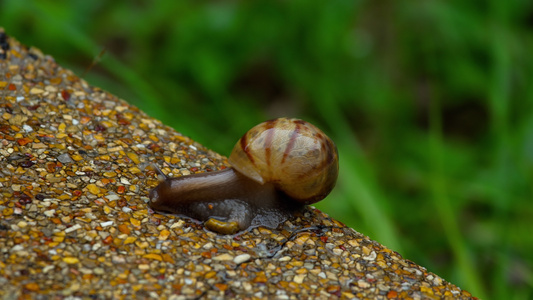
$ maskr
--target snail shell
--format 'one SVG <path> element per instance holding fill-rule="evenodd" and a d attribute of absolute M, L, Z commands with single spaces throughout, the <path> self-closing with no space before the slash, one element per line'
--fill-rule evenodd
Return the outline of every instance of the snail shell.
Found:
<path fill-rule="evenodd" d="M 267 182 L 272 183 L 280 190 L 296 201 L 306 204 L 317 202 L 327 196 L 335 185 L 338 174 L 338 154 L 337 149 L 333 141 L 314 125 L 299 119 L 279 118 L 258 124 L 248 131 L 235 145 L 228 161 L 238 172 L 261 184 Z"/>
<path fill-rule="evenodd" d="M 280 118 L 259 124 L 251 129 L 237 142 L 229 158 L 232 167 L 222 170 L 166 179 L 150 192 L 150 207 L 155 210 L 175 213 L 203 221 L 208 229 L 224 234 L 230 234 L 256 226 L 276 227 L 305 205 L 321 200 L 333 189 L 338 175 L 338 155 L 336 146 L 322 131 L 311 124 L 297 119 Z"/>

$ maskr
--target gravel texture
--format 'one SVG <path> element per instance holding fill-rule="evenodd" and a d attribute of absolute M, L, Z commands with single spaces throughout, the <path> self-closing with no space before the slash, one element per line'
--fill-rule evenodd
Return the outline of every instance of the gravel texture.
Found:
<path fill-rule="evenodd" d="M 398 254 L 313 208 L 308 208 L 276 229 L 258 228 L 232 236 L 214 234 L 192 220 L 154 213 L 147 206 L 149 190 L 157 185 L 157 173 L 142 168 L 149 163 L 156 163 L 166 175 L 177 176 L 220 169 L 227 166 L 226 158 L 185 137 L 117 97 L 90 85 L 36 49 L 22 45 L 0 29 L 0 203 L 0 287 L 0 296 L 6 299 L 86 299 L 131 298 L 210 299 L 239 297 L 248 299 L 363 298 L 385 299 L 408 298 L 419 299 L 472 298 L 470 294 Z"/>

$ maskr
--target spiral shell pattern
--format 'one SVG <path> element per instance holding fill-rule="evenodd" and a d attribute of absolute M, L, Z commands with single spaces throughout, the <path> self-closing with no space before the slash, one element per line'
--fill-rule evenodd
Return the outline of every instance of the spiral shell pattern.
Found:
<path fill-rule="evenodd" d="M 280 118 L 264 122 L 250 129 L 236 144 L 229 158 L 230 164 L 239 172 L 261 184 L 271 183 L 291 198 L 301 203 L 308 204 L 316 202 L 326 197 L 335 185 L 338 174 L 338 154 L 337 149 L 333 141 L 314 125 L 299 119 Z"/>

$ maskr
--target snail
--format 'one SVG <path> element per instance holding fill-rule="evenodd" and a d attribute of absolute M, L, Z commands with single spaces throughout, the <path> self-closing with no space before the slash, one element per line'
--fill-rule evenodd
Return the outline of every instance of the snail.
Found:
<path fill-rule="evenodd" d="M 248 131 L 235 145 L 228 159 L 231 167 L 222 170 L 171 178 L 167 178 L 150 192 L 150 206 L 153 210 L 174 213 L 202 221 L 207 229 L 223 234 L 233 234 L 240 231 L 259 226 L 274 228 L 286 220 L 295 212 L 307 205 L 320 201 L 328 195 L 335 185 L 338 174 L 338 151 L 333 141 L 314 125 L 299 119 L 279 118 L 258 124 Z"/>

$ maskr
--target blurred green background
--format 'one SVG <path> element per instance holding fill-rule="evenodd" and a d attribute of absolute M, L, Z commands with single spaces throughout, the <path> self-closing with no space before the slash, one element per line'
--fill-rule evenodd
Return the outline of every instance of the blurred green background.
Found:
<path fill-rule="evenodd" d="M 11 35 L 28 45 L 36 46 L 90 82 L 117 95 L 208 147 L 227 155 L 238 138 L 256 123 L 278 116 L 298 117 L 312 122 L 329 134 L 339 147 L 341 169 L 338 186 L 328 198 L 317 206 L 334 217 L 479 297 L 490 299 L 533 299 L 533 1 L 356 1 L 340 0 L 318 1 L 113 1 L 3 0 L 0 4 L 0 24 Z M 85 75 L 86 70 L 96 58 L 97 62 Z"/>

